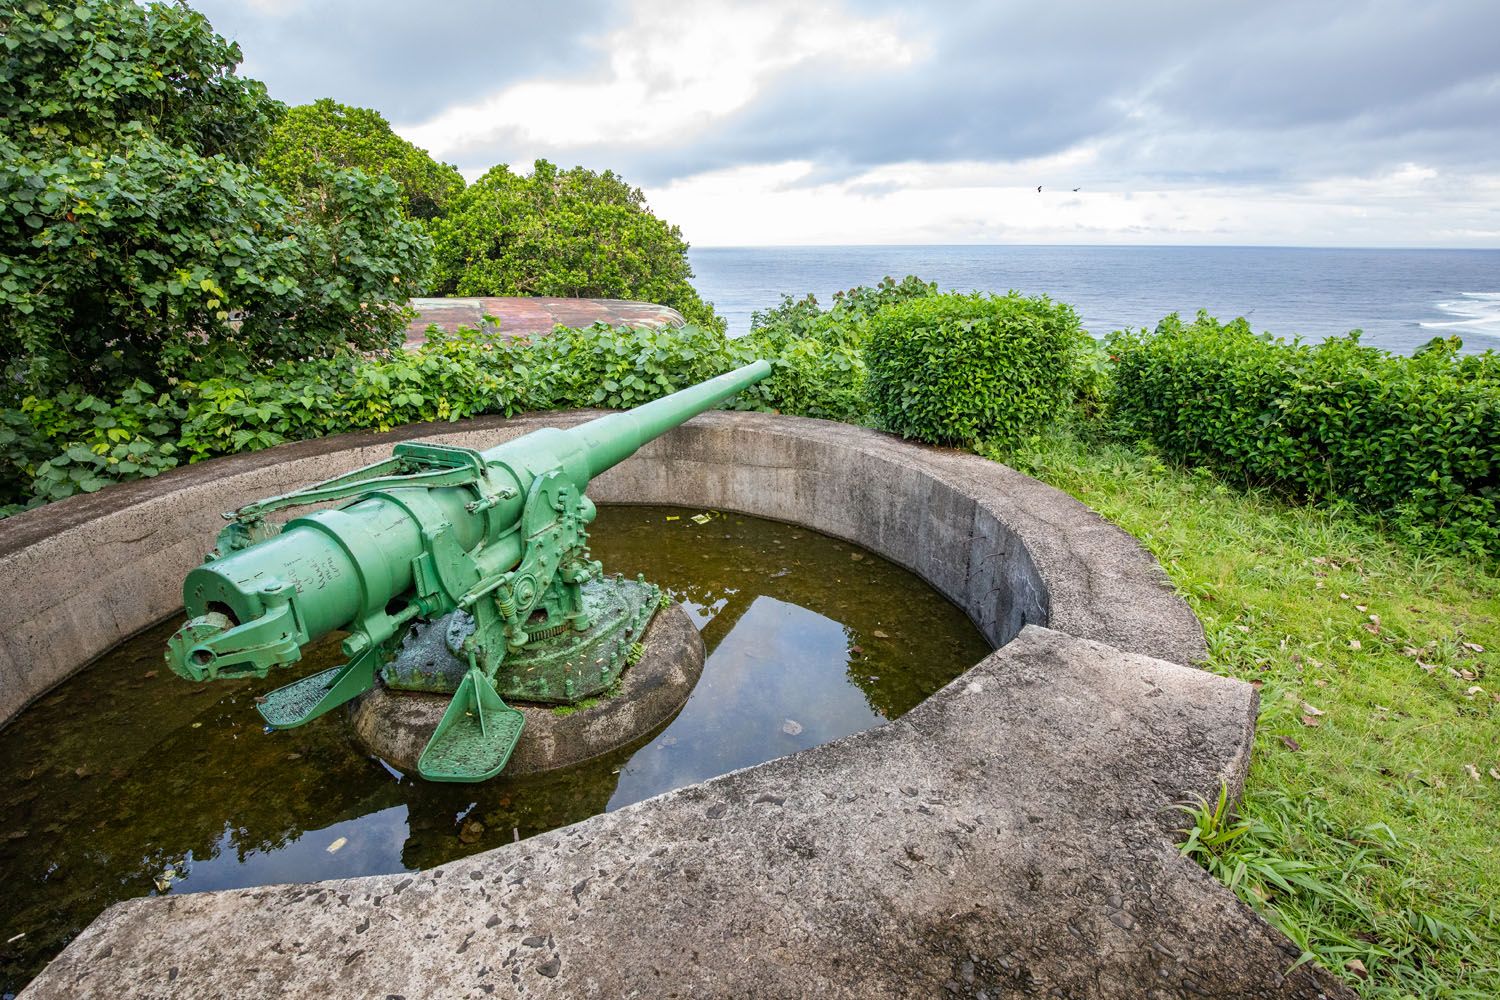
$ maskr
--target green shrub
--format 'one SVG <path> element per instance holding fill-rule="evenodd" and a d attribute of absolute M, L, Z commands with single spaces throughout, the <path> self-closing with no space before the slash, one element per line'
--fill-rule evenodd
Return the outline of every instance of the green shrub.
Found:
<path fill-rule="evenodd" d="M 261 83 L 234 73 L 243 56 L 238 45 L 216 35 L 203 15 L 181 4 L 137 4 L 128 0 L 75 0 L 66 4 L 47 0 L 11 0 L 0 6 L 0 132 L 33 148 L 114 145 L 123 134 L 154 134 L 170 147 L 190 147 L 205 156 L 223 155 L 246 164 L 254 159 L 282 108 Z"/>
<path fill-rule="evenodd" d="M 456 420 L 487 413 L 518 413 L 523 387 L 500 352 L 492 351 L 487 340 L 463 330 L 455 335 L 434 334 L 419 350 L 374 358 L 346 352 L 330 359 L 285 363 L 255 375 L 231 374 L 180 387 L 185 413 L 180 440 L 182 451 L 193 460 L 356 430 L 384 431 L 405 424 L 436 420 Z"/>
<path fill-rule="evenodd" d="M 433 327 L 421 348 L 380 357 L 345 351 L 331 357 L 281 362 L 263 369 L 232 363 L 210 378 L 179 380 L 162 393 L 141 381 L 108 399 L 73 387 L 45 397 L 29 396 L 16 407 L 0 410 L 0 514 L 156 473 L 175 464 L 349 431 L 387 430 L 402 424 L 549 409 L 633 407 L 750 362 L 755 352 L 715 331 L 692 326 L 666 329 L 597 326 L 586 330 L 559 329 L 545 338 L 499 343 L 470 329 L 447 335 Z M 787 356 L 769 356 L 777 375 L 737 397 L 733 406 L 828 416 L 857 407 L 848 352 L 798 340 Z"/>
<path fill-rule="evenodd" d="M 1088 340 L 1071 308 L 1043 297 L 1027 298 L 1013 292 L 1005 296 L 949 294 L 916 298 L 882 308 L 872 316 L 866 358 L 869 369 L 869 398 L 876 420 L 884 427 L 905 437 L 936 443 L 969 445 L 984 439 L 1003 444 L 1018 441 L 1065 408 L 1079 378 L 1081 359 Z"/>
<path fill-rule="evenodd" d="M 281 191 L 302 204 L 315 204 L 325 195 L 322 166 L 359 169 L 371 177 L 390 176 L 399 187 L 403 211 L 410 218 L 429 220 L 442 214 L 448 202 L 465 187 L 457 168 L 436 161 L 424 150 L 395 134 L 384 117 L 376 110 L 350 107 L 326 98 L 289 109 L 272 130 L 258 164 L 259 172 Z"/>
<path fill-rule="evenodd" d="M 580 167 L 562 171 L 546 160 L 537 160 L 529 177 L 514 173 L 505 165 L 496 166 L 452 199 L 443 218 L 434 225 L 434 294 L 602 297 L 651 302 L 676 308 L 690 323 L 722 330 L 723 324 L 688 282 L 692 275 L 680 229 L 652 215 L 641 192 L 608 170 L 600 175 Z"/>
<path fill-rule="evenodd" d="M 182 376 L 198 361 L 219 363 L 224 355 L 269 359 L 325 355 L 347 345 L 366 350 L 392 345 L 404 326 L 405 302 L 426 267 L 429 250 L 419 226 L 400 217 L 394 182 L 322 167 L 319 180 L 325 195 L 316 205 L 293 206 L 249 167 L 282 105 L 267 98 L 262 85 L 234 75 L 240 49 L 214 34 L 202 16 L 176 5 L 138 6 L 130 0 L 84 0 L 74 6 L 37 2 L 7 5 L 0 17 L 5 32 L 0 53 L 0 403 L 14 402 L 20 386 L 33 393 L 75 383 L 94 393 L 115 394 L 137 381 Z"/>
<path fill-rule="evenodd" d="M 916 299 L 938 295 L 938 285 L 934 282 L 927 282 L 915 275 L 908 275 L 898 282 L 888 275 L 874 286 L 859 286 L 832 294 L 833 303 L 829 311 L 833 316 L 848 319 L 860 318 L 868 319 L 884 307 Z"/>
<path fill-rule="evenodd" d="M 778 306 L 752 314 L 751 333 L 735 342 L 747 356 L 765 357 L 776 369 L 755 398 L 756 405 L 768 405 L 780 412 L 857 423 L 868 423 L 867 372 L 863 350 L 868 338 L 870 317 L 885 306 L 937 294 L 937 285 L 910 275 L 898 282 L 887 275 L 876 286 L 861 286 L 834 293 L 832 305 L 825 311 L 811 293 L 799 300 L 785 294 Z"/>
<path fill-rule="evenodd" d="M 831 344 L 809 337 L 789 340 L 776 351 L 755 351 L 753 345 L 736 344 L 747 362 L 754 357 L 765 357 L 773 367 L 773 374 L 758 386 L 756 392 L 741 394 L 742 408 L 757 409 L 768 407 L 782 413 L 856 423 L 866 423 L 868 408 L 866 393 L 866 368 L 861 351 L 837 343 Z"/>
<path fill-rule="evenodd" d="M 116 399 L 106 400 L 75 388 L 42 398 L 28 397 L 17 408 L 0 410 L 0 514 L 82 492 L 94 492 L 115 481 L 151 477 L 178 464 L 181 456 L 176 439 L 184 411 L 170 395 L 157 393 L 147 384 L 139 381 L 127 387 Z"/>
<path fill-rule="evenodd" d="M 628 409 L 711 378 L 745 362 L 720 332 L 691 325 L 679 328 L 615 327 L 600 325 L 581 330 L 559 329 L 528 344 L 512 345 L 509 350 L 519 369 L 525 372 L 528 385 L 526 408 L 535 410 L 586 407 Z"/>
<path fill-rule="evenodd" d="M 43 399 L 27 397 L 18 408 L 0 409 L 0 490 L 0 513 L 98 488 L 110 482 L 146 477 L 174 464 L 348 431 L 385 430 L 408 423 L 552 409 L 633 407 L 763 357 L 773 365 L 773 376 L 730 401 L 732 406 L 846 420 L 863 415 L 862 368 L 857 352 L 807 339 L 790 341 L 781 353 L 767 353 L 696 326 L 663 329 L 596 326 L 585 330 L 559 329 L 549 336 L 501 343 L 470 329 L 448 335 L 432 327 L 424 344 L 414 351 L 374 357 L 346 351 L 329 358 L 282 362 L 261 370 L 232 364 L 211 378 L 179 381 L 163 394 L 141 381 L 109 400 L 72 388 Z"/>
<path fill-rule="evenodd" d="M 861 286 L 834 293 L 832 305 L 826 310 L 821 308 L 815 295 L 809 294 L 798 300 L 785 293 L 777 307 L 752 313 L 751 330 L 744 342 L 752 344 L 767 344 L 774 350 L 795 339 L 810 338 L 827 344 L 862 349 L 868 337 L 868 321 L 880 309 L 886 306 L 937 294 L 937 284 L 924 281 L 915 275 L 908 275 L 899 282 L 887 275 L 876 286 Z"/>
<path fill-rule="evenodd" d="M 1175 461 L 1210 467 L 1248 484 L 1266 486 L 1297 500 L 1348 500 L 1391 519 L 1412 540 L 1478 553 L 1500 551 L 1500 363 L 1495 355 L 1459 359 L 1452 343 L 1439 342 L 1410 358 L 1359 345 L 1357 333 L 1313 346 L 1254 334 L 1243 319 L 1225 325 L 1201 312 L 1190 325 L 1170 315 L 1153 331 L 1125 332 L 1112 337 L 1107 348 L 1117 361 L 1112 414 L 1132 434 L 1148 439 Z"/>

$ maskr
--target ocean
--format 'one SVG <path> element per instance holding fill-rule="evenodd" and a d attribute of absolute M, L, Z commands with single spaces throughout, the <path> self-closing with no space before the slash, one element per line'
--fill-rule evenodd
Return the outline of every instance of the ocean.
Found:
<path fill-rule="evenodd" d="M 826 306 L 833 291 L 914 273 L 946 290 L 1045 294 L 1074 306 L 1088 331 L 1099 337 L 1117 329 L 1150 326 L 1173 311 L 1190 316 L 1202 307 L 1223 320 L 1244 315 L 1257 330 L 1313 341 L 1361 328 L 1364 343 L 1407 354 L 1436 336 L 1459 335 L 1469 352 L 1500 348 L 1500 250 L 1408 250 L 1236 247 L 945 246 L 692 248 L 695 287 L 729 322 L 731 336 L 749 332 L 752 312 L 776 305 L 784 292 L 799 297 L 811 291 Z"/>

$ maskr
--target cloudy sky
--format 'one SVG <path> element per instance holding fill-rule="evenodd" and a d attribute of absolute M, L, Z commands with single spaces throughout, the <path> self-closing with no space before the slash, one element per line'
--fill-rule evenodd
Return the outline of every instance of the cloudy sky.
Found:
<path fill-rule="evenodd" d="M 717 2 L 713 0 L 512 0 L 189 0 L 245 50 L 244 72 L 266 81 L 275 96 L 294 104 L 325 96 L 382 111 L 399 132 L 474 178 L 496 162 L 526 168 L 536 157 L 620 172 L 696 245 L 863 243 L 1130 243 L 1500 247 L 1500 3 L 1495 0 L 1077 0 L 956 0 L 921 5 L 880 0 Z"/>

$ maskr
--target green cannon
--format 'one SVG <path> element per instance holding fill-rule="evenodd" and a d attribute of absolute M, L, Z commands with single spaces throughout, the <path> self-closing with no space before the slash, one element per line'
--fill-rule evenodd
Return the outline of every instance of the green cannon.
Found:
<path fill-rule="evenodd" d="M 543 428 L 485 451 L 419 442 L 397 444 L 391 458 L 292 493 L 251 503 L 229 514 L 212 554 L 184 580 L 184 604 L 190 619 L 170 638 L 166 659 L 173 672 L 193 681 L 259 676 L 299 661 L 303 646 L 336 630 L 348 633 L 341 646 L 348 663 L 297 680 L 258 699 L 258 709 L 273 729 L 297 727 L 370 690 L 377 679 L 395 689 L 452 693 L 452 700 L 420 757 L 419 774 L 432 781 L 481 781 L 502 771 L 519 738 L 525 717 L 504 699 L 567 705 L 609 690 L 638 655 L 646 628 L 662 599 L 660 589 L 642 580 L 607 578 L 589 553 L 587 527 L 596 515 L 587 484 L 648 442 L 771 374 L 768 363 L 759 361 L 655 401 L 567 429 Z M 274 526 L 266 516 L 288 507 L 335 504 Z"/>

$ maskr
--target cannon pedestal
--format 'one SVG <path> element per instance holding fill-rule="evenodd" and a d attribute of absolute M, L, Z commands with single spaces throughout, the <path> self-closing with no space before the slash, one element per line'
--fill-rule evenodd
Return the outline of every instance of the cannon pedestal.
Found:
<path fill-rule="evenodd" d="M 564 767 L 587 760 L 637 740 L 668 722 L 686 701 L 702 672 L 705 657 L 702 639 L 684 608 L 675 604 L 657 613 L 646 631 L 641 658 L 621 674 L 618 691 L 573 705 L 557 707 L 538 704 L 515 703 L 525 717 L 525 726 L 502 776 L 525 774 Z M 449 694 L 394 690 L 377 680 L 372 689 L 351 703 L 351 721 L 359 746 L 403 773 L 417 775 L 417 761 L 451 701 Z"/>

